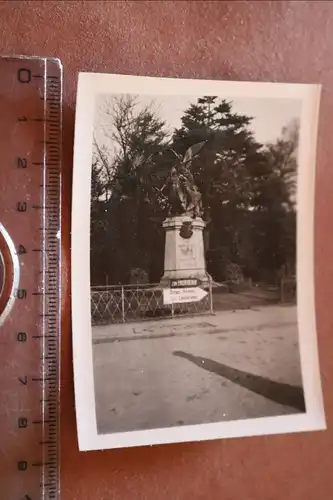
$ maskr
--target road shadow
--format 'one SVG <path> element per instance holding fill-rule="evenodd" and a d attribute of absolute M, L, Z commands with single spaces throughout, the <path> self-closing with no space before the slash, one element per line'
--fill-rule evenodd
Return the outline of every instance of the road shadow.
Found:
<path fill-rule="evenodd" d="M 182 351 L 174 351 L 173 355 L 187 360 L 204 370 L 214 373 L 231 381 L 255 393 L 263 396 L 279 404 L 292 407 L 301 412 L 306 412 L 303 389 L 300 387 L 273 381 L 267 378 L 234 368 L 205 357 L 196 356 Z"/>

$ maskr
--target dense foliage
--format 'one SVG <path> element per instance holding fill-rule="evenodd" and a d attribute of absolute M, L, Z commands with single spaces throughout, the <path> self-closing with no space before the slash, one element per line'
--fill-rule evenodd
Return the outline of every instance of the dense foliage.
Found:
<path fill-rule="evenodd" d="M 92 168 L 91 208 L 92 212 L 91 241 L 92 284 L 129 283 L 134 269 L 141 269 L 151 282 L 158 282 L 163 272 L 164 248 L 164 235 L 161 223 L 167 214 L 166 179 L 178 153 L 183 155 L 189 146 L 205 140 L 205 145 L 192 162 L 191 167 L 195 182 L 201 191 L 206 222 L 205 237 L 207 269 L 216 281 L 225 281 L 228 264 L 237 264 L 245 275 L 258 282 L 275 283 L 283 267 L 294 273 L 295 265 L 296 225 L 295 198 L 296 158 L 298 139 L 298 123 L 294 122 L 281 132 L 281 137 L 273 144 L 261 144 L 257 142 L 251 129 L 252 118 L 233 112 L 232 103 L 216 97 L 201 97 L 184 112 L 179 129 L 170 132 L 151 105 L 143 108 L 133 96 L 123 96 L 106 102 L 105 111 L 109 125 L 107 133 L 113 146 L 112 151 L 95 141 Z"/>

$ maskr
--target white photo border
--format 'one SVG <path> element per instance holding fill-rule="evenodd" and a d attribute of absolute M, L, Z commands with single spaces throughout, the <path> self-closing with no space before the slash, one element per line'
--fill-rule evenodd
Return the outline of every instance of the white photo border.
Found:
<path fill-rule="evenodd" d="M 145 77 L 91 73 L 79 73 L 75 133 L 72 216 L 71 259 L 73 350 L 76 414 L 79 450 L 94 450 L 180 442 L 184 442 L 246 436 L 275 434 L 326 429 L 318 356 L 315 310 L 314 269 L 314 217 L 316 148 L 321 85 L 222 81 Z M 117 93 L 156 95 L 214 95 L 233 98 L 241 97 L 299 99 L 302 104 L 298 161 L 297 196 L 297 304 L 299 343 L 303 386 L 307 413 L 268 417 L 254 418 L 232 421 L 104 434 L 98 434 L 96 418 L 90 302 L 90 203 L 93 132 L 96 96 L 100 94 L 113 94 Z"/>

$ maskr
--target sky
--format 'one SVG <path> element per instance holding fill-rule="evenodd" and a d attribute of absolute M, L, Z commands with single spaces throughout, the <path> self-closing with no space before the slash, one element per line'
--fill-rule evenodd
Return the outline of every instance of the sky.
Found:
<path fill-rule="evenodd" d="M 281 136 L 282 128 L 287 125 L 296 118 L 300 119 L 301 107 L 301 101 L 293 99 L 268 98 L 239 98 L 233 99 L 232 96 L 222 96 L 228 101 L 233 101 L 232 111 L 253 117 L 251 127 L 257 141 L 264 144 L 268 142 L 273 142 Z M 170 131 L 181 126 L 181 118 L 185 111 L 191 103 L 196 103 L 197 97 L 193 96 L 182 96 L 140 95 L 138 99 L 139 106 L 143 107 L 153 102 L 153 109 L 157 110 L 160 118 L 166 122 Z M 114 94 L 96 96 L 94 134 L 99 145 L 103 145 L 112 148 L 112 141 L 106 137 L 104 131 L 111 119 L 104 114 L 105 98 L 112 99 Z"/>

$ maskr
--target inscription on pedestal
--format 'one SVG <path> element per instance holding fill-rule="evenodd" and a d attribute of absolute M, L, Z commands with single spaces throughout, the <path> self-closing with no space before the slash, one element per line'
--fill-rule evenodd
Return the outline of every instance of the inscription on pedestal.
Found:
<path fill-rule="evenodd" d="M 179 254 L 179 263 L 182 268 L 191 268 L 195 267 L 196 261 L 196 257 L 195 246 L 193 243 L 189 242 L 181 242 L 178 244 Z"/>

